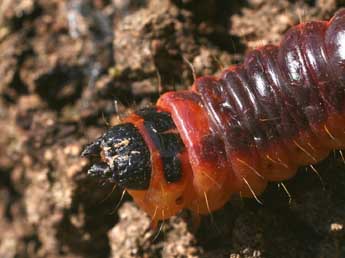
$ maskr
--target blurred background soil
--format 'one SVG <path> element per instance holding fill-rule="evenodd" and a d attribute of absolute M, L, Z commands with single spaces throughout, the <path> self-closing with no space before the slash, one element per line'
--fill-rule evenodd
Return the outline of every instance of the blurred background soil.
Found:
<path fill-rule="evenodd" d="M 203 219 L 198 232 L 192 232 L 188 214 L 184 214 L 167 221 L 159 234 L 150 230 L 148 217 L 126 196 L 117 209 L 122 191 L 108 184 L 86 176 L 90 161 L 79 158 L 82 148 L 131 110 L 149 105 L 157 99 L 162 92 L 175 89 L 187 89 L 193 82 L 193 73 L 189 64 L 193 65 L 196 75 L 216 74 L 224 67 L 241 62 L 245 53 L 252 48 L 269 43 L 278 43 L 281 36 L 291 26 L 310 19 L 329 19 L 337 8 L 345 5 L 344 1 L 328 0 L 302 1 L 272 0 L 224 1 L 206 0 L 0 0 L 0 254 L 0 258 L 31 257 L 65 258 L 70 257 L 214 257 L 275 257 L 338 258 L 345 257 L 345 167 L 339 152 L 332 153 L 328 159 L 316 166 L 322 180 L 309 168 L 302 168 L 295 178 L 285 183 L 291 195 L 291 199 L 278 184 L 271 184 L 262 197 L 263 207 L 253 200 L 234 199 L 223 209 Z"/>

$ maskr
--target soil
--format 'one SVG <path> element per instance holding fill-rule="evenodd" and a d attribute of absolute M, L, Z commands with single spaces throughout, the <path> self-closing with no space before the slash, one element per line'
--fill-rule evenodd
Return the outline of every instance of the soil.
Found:
<path fill-rule="evenodd" d="M 162 92 L 175 89 L 187 89 L 193 82 L 192 65 L 197 76 L 215 74 L 227 66 L 241 62 L 246 52 L 252 48 L 269 43 L 277 43 L 290 26 L 310 19 L 329 19 L 338 8 L 345 5 L 345 1 L 329 0 L 304 1 L 270 0 L 227 1 L 195 0 L 1 0 L 0 5 L 0 249 L 0 258 L 32 257 L 62 258 L 73 257 L 200 257 L 204 258 L 227 257 L 235 258 L 250 257 L 307 257 L 345 257 L 345 166 L 339 152 L 333 152 L 327 160 L 315 166 L 319 175 L 310 168 L 301 168 L 296 177 L 284 184 L 289 192 L 289 196 L 281 185 L 271 184 L 261 198 L 263 206 L 254 201 L 235 198 L 222 209 L 203 219 L 197 232 L 192 230 L 189 214 L 184 213 L 165 222 L 159 233 L 150 229 L 150 219 L 126 196 L 122 199 L 122 190 L 86 175 L 90 162 L 79 157 L 84 146 L 132 110 L 152 104 Z"/>

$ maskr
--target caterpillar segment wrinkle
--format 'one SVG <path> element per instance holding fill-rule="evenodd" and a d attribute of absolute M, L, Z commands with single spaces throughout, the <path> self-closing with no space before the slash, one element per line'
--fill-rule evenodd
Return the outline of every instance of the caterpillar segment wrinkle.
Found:
<path fill-rule="evenodd" d="M 262 193 L 269 181 L 282 181 L 293 177 L 298 167 L 317 163 L 326 157 L 331 150 L 345 148 L 345 9 L 340 9 L 330 21 L 314 21 L 303 23 L 293 27 L 286 33 L 278 46 L 270 45 L 263 46 L 248 53 L 243 64 L 229 67 L 223 71 L 219 77 L 208 76 L 197 78 L 190 90 L 164 93 L 158 100 L 155 107 L 140 110 L 125 118 L 124 122 L 111 128 L 100 137 L 86 147 L 81 156 L 96 156 L 98 161 L 89 170 L 89 174 L 115 182 L 127 190 L 137 204 L 151 216 L 153 223 L 169 218 L 184 209 L 189 209 L 195 214 L 207 214 L 222 207 L 235 193 L 245 197 L 256 197 Z"/>

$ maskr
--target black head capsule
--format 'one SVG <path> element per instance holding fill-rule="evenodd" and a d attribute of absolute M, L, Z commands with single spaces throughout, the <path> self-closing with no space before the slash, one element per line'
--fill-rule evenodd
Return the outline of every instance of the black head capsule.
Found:
<path fill-rule="evenodd" d="M 149 150 L 143 138 L 137 128 L 132 123 L 125 123 L 112 127 L 92 143 L 85 147 L 82 156 L 95 156 L 99 158 L 100 162 L 93 165 L 88 172 L 91 175 L 116 182 L 120 186 L 128 189 L 137 190 L 144 190 L 149 187 L 151 176 L 151 162 Z"/>

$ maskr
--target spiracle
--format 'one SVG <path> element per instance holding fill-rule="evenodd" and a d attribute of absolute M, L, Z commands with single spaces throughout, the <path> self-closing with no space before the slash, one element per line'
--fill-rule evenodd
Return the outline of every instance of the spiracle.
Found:
<path fill-rule="evenodd" d="M 248 53 L 243 64 L 229 67 L 219 77 L 209 76 L 201 77 L 196 80 L 190 90 L 167 92 L 160 97 L 154 107 L 140 110 L 126 117 L 123 123 L 112 127 L 100 137 L 86 147 L 81 156 L 96 156 L 98 160 L 89 170 L 89 174 L 112 181 L 127 190 L 137 204 L 149 214 L 153 221 L 164 220 L 187 208 L 196 214 L 206 214 L 220 208 L 236 193 L 244 197 L 256 197 L 263 192 L 268 182 L 286 180 L 294 176 L 299 166 L 317 163 L 326 157 L 331 150 L 345 148 L 345 9 L 340 9 L 330 21 L 314 21 L 303 23 L 293 27 L 286 33 L 278 46 L 270 45 L 263 46 Z"/>

